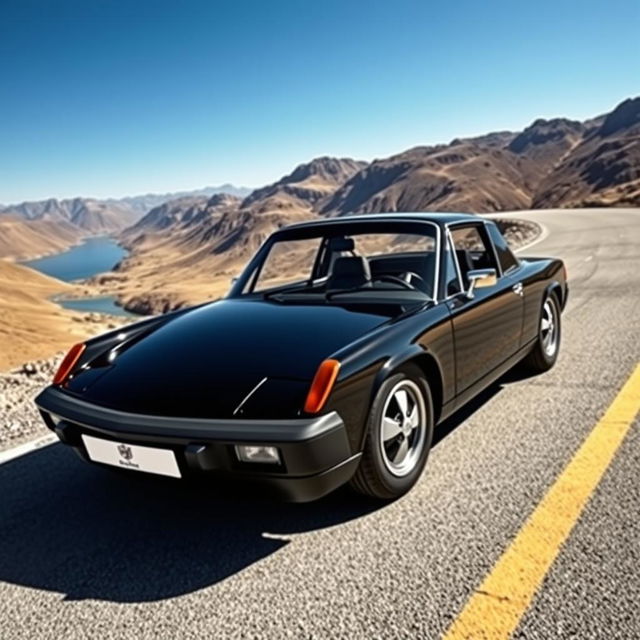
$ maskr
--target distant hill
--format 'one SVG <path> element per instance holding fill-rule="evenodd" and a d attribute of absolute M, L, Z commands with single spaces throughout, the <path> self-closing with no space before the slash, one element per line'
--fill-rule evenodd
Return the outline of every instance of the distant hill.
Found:
<path fill-rule="evenodd" d="M 64 221 L 41 219 L 30 221 L 10 216 L 0 216 L 0 258 L 7 258 L 22 259 L 33 258 L 53 252 L 63 251 L 78 241 L 78 229 L 69 223 Z"/>
<path fill-rule="evenodd" d="M 388 211 L 463 211 L 480 213 L 540 207 L 568 207 L 614 205 L 640 205 L 640 98 L 627 100 L 609 113 L 582 122 L 565 118 L 537 119 L 522 131 L 500 131 L 432 146 L 418 146 L 395 155 L 368 163 L 342 158 L 321 157 L 301 165 L 276 182 L 256 190 L 243 199 L 213 200 L 202 197 L 177 199 L 155 208 L 121 236 L 132 252 L 119 273 L 122 299 L 144 311 L 159 311 L 220 295 L 256 248 L 275 229 L 290 222 L 317 217 Z M 136 294 L 129 294 L 134 280 Z"/>
<path fill-rule="evenodd" d="M 296 219 L 302 219 L 315 215 L 315 207 L 332 194 L 349 178 L 365 167 L 365 163 L 346 158 L 321 157 L 300 165 L 291 173 L 272 184 L 256 190 L 242 200 L 226 194 L 218 194 L 209 198 L 189 196 L 170 201 L 153 209 L 136 224 L 124 232 L 123 237 L 127 243 L 140 245 L 153 240 L 153 235 L 170 228 L 171 234 L 163 234 L 162 244 L 178 245 L 193 251 L 203 245 L 208 253 L 216 255 L 232 249 L 237 253 L 236 242 L 244 248 L 249 246 L 256 248 L 272 230 Z"/>
<path fill-rule="evenodd" d="M 3 208 L 0 218 L 47 223 L 47 233 L 57 224 L 67 233 L 119 232 L 122 242 L 132 251 L 116 273 L 104 277 L 102 284 L 139 311 L 160 311 L 220 295 L 253 252 L 274 229 L 298 220 L 363 213 L 410 211 L 462 211 L 480 213 L 530 208 L 640 205 L 640 97 L 623 101 L 611 112 L 582 122 L 565 118 L 537 119 L 522 131 L 499 131 L 473 137 L 452 139 L 451 143 L 417 147 L 368 163 L 346 158 L 320 157 L 300 165 L 279 180 L 251 192 L 228 185 L 185 193 L 140 196 L 116 200 L 49 200 Z M 14 227 L 3 243 L 5 248 L 22 237 Z M 28 247 L 39 245 L 33 235 L 25 233 Z"/>
<path fill-rule="evenodd" d="M 538 119 L 520 133 L 500 132 L 431 147 L 418 147 L 389 158 L 375 161 L 347 181 L 318 211 L 322 215 L 344 215 L 348 213 L 413 210 L 454 210 L 478 213 L 525 208 L 600 206 L 640 206 L 640 97 L 624 101 L 610 113 L 582 122 L 559 118 L 548 120 Z"/>
<path fill-rule="evenodd" d="M 624 101 L 609 114 L 601 120 L 600 124 L 588 130 L 574 147 L 548 173 L 540 183 L 531 203 L 535 208 L 597 206 L 638 206 L 640 202 L 640 97 Z"/>
<path fill-rule="evenodd" d="M 386 159 L 377 160 L 351 178 L 327 200 L 319 210 L 320 215 L 338 216 L 350 213 L 367 213 L 383 211 L 461 211 L 477 213 L 529 208 L 542 181 L 581 141 L 587 129 L 583 123 L 560 118 L 551 120 L 537 120 L 520 133 L 500 132 L 474 138 L 456 139 L 449 144 L 426 147 L 417 147 Z"/>
<path fill-rule="evenodd" d="M 205 202 L 216 194 L 230 194 L 234 197 L 246 197 L 251 191 L 246 188 L 239 188 L 226 184 L 219 187 L 208 187 L 190 192 L 181 192 L 162 194 L 151 194 L 115 199 L 100 200 L 91 198 L 51 199 L 0 206 L 0 225 L 9 220 L 25 222 L 20 233 L 15 222 L 0 228 L 5 231 L 4 238 L 0 238 L 0 256 L 22 257 L 54 252 L 68 247 L 87 235 L 108 234 L 119 232 L 135 223 L 151 209 L 176 198 L 186 199 L 191 198 L 200 199 Z M 46 241 L 35 240 L 49 236 L 49 249 Z"/>
<path fill-rule="evenodd" d="M 153 209 L 134 225 L 120 235 L 121 242 L 140 253 L 146 247 L 157 248 L 160 243 L 166 247 L 173 247 L 180 253 L 195 252 L 204 244 L 207 251 L 211 250 L 211 227 L 219 220 L 223 213 L 238 210 L 242 201 L 237 197 L 222 193 L 207 197 L 184 197 L 169 201 Z"/>
<path fill-rule="evenodd" d="M 262 209 L 269 207 L 286 208 L 290 206 L 296 206 L 305 207 L 312 206 L 332 193 L 355 174 L 365 167 L 367 163 L 346 158 L 319 157 L 310 162 L 298 165 L 293 172 L 274 183 L 254 191 L 242 202 L 245 208 L 259 203 Z"/>
<path fill-rule="evenodd" d="M 492 211 L 502 209 L 524 208 L 528 201 L 524 177 L 508 151 L 479 144 L 473 141 L 456 141 L 449 145 L 414 148 L 389 158 L 375 161 L 357 173 L 320 206 L 318 214 L 328 216 L 339 216 L 355 213 L 438 210 L 459 211 Z"/>
<path fill-rule="evenodd" d="M 222 193 L 234 196 L 239 198 L 243 198 L 250 194 L 252 190 L 246 187 L 238 187 L 227 183 L 217 187 L 211 186 L 189 191 L 183 191 L 161 194 L 149 194 L 106 200 L 107 203 L 123 204 L 128 206 L 141 215 L 143 215 L 152 209 L 168 201 L 189 197 L 210 197 L 214 195 Z"/>
<path fill-rule="evenodd" d="M 163 204 L 152 210 L 137 223 L 122 233 L 120 237 L 132 254 L 124 260 L 115 277 L 123 282 L 121 288 L 115 287 L 129 307 L 145 313 L 162 311 L 182 305 L 186 302 L 218 295 L 228 287 L 231 277 L 237 274 L 245 261 L 274 230 L 289 223 L 315 216 L 315 207 L 334 192 L 342 183 L 364 167 L 365 163 L 349 159 L 322 157 L 300 165 L 289 174 L 271 185 L 258 189 L 242 200 L 228 195 L 217 194 L 209 198 L 180 198 Z M 113 285 L 112 275 L 106 278 Z"/>
<path fill-rule="evenodd" d="M 116 203 L 109 203 L 99 200 L 79 197 L 77 198 L 60 200 L 50 199 L 44 201 L 28 202 L 7 206 L 0 209 L 0 219 L 4 216 L 20 217 L 27 221 L 44 220 L 70 223 L 80 230 L 90 234 L 115 232 L 132 224 L 138 216 L 129 206 Z"/>

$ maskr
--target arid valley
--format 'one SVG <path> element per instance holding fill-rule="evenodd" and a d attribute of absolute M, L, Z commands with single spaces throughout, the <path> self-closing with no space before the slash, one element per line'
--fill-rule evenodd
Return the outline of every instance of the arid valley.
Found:
<path fill-rule="evenodd" d="M 370 163 L 344 158 L 321 157 L 300 165 L 276 182 L 253 191 L 229 186 L 189 193 L 144 196 L 114 200 L 73 199 L 30 202 L 0 207 L 0 369 L 10 369 L 30 360 L 50 357 L 73 342 L 128 320 L 96 313 L 84 313 L 63 308 L 51 300 L 57 293 L 67 297 L 114 296 L 118 304 L 135 314 L 154 314 L 221 297 L 254 251 L 273 230 L 291 222 L 318 217 L 389 211 L 461 211 L 488 213 L 526 209 L 623 206 L 640 205 L 640 98 L 627 99 L 610 112 L 582 122 L 562 118 L 537 120 L 521 132 L 502 131 L 434 146 L 420 146 Z M 126 257 L 108 271 L 78 282 L 62 282 L 21 264 L 25 259 L 62 252 L 93 236 L 111 236 L 128 251 Z"/>

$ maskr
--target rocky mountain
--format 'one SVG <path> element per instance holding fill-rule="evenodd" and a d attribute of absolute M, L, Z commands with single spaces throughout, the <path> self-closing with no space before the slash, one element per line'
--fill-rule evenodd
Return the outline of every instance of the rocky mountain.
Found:
<path fill-rule="evenodd" d="M 389 158 L 375 161 L 353 176 L 319 207 L 318 214 L 330 216 L 339 216 L 351 213 L 370 213 L 384 211 L 413 211 L 434 210 L 457 211 L 491 211 L 526 207 L 528 203 L 525 180 L 513 155 L 505 149 L 468 140 L 432 147 L 417 147 Z"/>
<path fill-rule="evenodd" d="M 35 202 L 25 202 L 0 209 L 0 219 L 5 216 L 19 217 L 27 221 L 49 221 L 70 224 L 76 228 L 79 237 L 87 234 L 110 233 L 120 230 L 132 224 L 139 217 L 134 210 L 123 204 L 111 204 L 98 200 L 78 197 L 78 198 L 60 200 L 52 199 Z"/>
<path fill-rule="evenodd" d="M 594 206 L 640 206 L 640 96 L 623 102 L 609 114 L 593 123 L 576 146 L 542 180 L 532 200 L 533 206 L 537 208 Z"/>
<path fill-rule="evenodd" d="M 29 221 L 44 220 L 67 223 L 77 228 L 77 236 L 92 234 L 107 234 L 120 231 L 134 224 L 151 209 L 169 201 L 177 199 L 199 198 L 205 202 L 214 195 L 224 194 L 244 197 L 251 193 L 249 189 L 226 184 L 219 187 L 208 187 L 190 192 L 181 192 L 162 194 L 152 194 L 114 199 L 103 200 L 80 197 L 60 200 L 53 198 L 41 201 L 19 203 L 14 205 L 0 206 L 0 220 L 4 215 Z"/>
<path fill-rule="evenodd" d="M 117 231 L 130 225 L 138 218 L 138 214 L 126 205 L 122 204 L 111 204 L 97 200 L 82 198 L 75 198 L 70 201 L 61 201 L 69 207 L 69 221 L 76 226 L 92 234 L 109 233 Z"/>
<path fill-rule="evenodd" d="M 218 295 L 227 289 L 231 278 L 238 273 L 246 260 L 274 230 L 292 222 L 316 216 L 315 207 L 334 192 L 342 183 L 364 167 L 365 163 L 352 160 L 323 157 L 298 166 L 293 172 L 274 183 L 255 191 L 242 200 L 221 193 L 210 198 L 180 198 L 157 207 L 120 235 L 121 240 L 131 251 L 130 256 L 123 261 L 117 273 L 104 279 L 104 283 L 117 292 L 128 308 L 147 313 L 167 310 L 195 300 Z"/>
<path fill-rule="evenodd" d="M 519 169 L 523 176 L 527 190 L 530 194 L 534 194 L 540 183 L 549 173 L 580 141 L 586 131 L 586 127 L 583 123 L 563 118 L 556 118 L 550 120 L 538 119 L 511 140 L 505 148 L 516 156 Z"/>
<path fill-rule="evenodd" d="M 369 164 L 346 158 L 321 157 L 300 165 L 278 181 L 243 195 L 202 193 L 143 197 L 138 201 L 52 200 L 9 207 L 2 213 L 32 221 L 64 223 L 83 232 L 122 229 L 128 220 L 132 222 L 119 236 L 131 252 L 116 272 L 100 279 L 105 292 L 115 293 L 131 308 L 146 312 L 162 311 L 222 294 L 253 252 L 273 230 L 292 222 L 320 216 L 339 216 L 386 211 L 464 211 L 480 213 L 528 208 L 609 205 L 640 205 L 640 98 L 626 100 L 611 112 L 582 122 L 565 118 L 537 119 L 522 131 L 500 131 L 430 146 L 419 146 Z M 143 216 L 139 212 L 156 198 L 157 205 Z"/>
<path fill-rule="evenodd" d="M 135 235 L 140 232 L 158 232 L 173 226 L 179 225 L 183 220 L 189 219 L 192 214 L 206 207 L 209 198 L 202 196 L 188 196 L 186 197 L 180 197 L 158 205 L 153 208 L 134 225 L 128 229 L 126 233 L 130 235 Z"/>
<path fill-rule="evenodd" d="M 626 100 L 609 114 L 581 122 L 564 118 L 538 119 L 521 132 L 499 132 L 473 138 L 456 139 L 447 145 L 414 148 L 392 157 L 375 161 L 354 175 L 317 208 L 319 215 L 338 216 L 354 213 L 412 210 L 457 210 L 477 213 L 526 208 L 626 205 L 640 205 L 640 98 Z"/>
<path fill-rule="evenodd" d="M 452 146 L 465 142 L 469 142 L 488 147 L 498 148 L 502 148 L 508 145 L 518 134 L 517 132 L 508 131 L 493 132 L 478 136 L 467 138 L 456 138 L 449 144 Z"/>
<path fill-rule="evenodd" d="M 62 251 L 79 242 L 86 236 L 115 233 L 136 221 L 137 214 L 125 206 L 107 204 L 101 201 L 82 198 L 75 198 L 67 200 L 50 199 L 36 202 L 27 202 L 0 208 L 0 257 L 23 258 L 39 256 Z"/>
<path fill-rule="evenodd" d="M 484 212 L 528 208 L 543 178 L 581 141 L 586 128 L 581 122 L 559 119 L 537 120 L 520 133 L 500 132 L 472 138 L 453 140 L 450 144 L 415 148 L 389 158 L 375 161 L 356 174 L 323 203 L 319 210 L 320 215 L 339 216 L 354 212 L 365 213 L 384 211 L 426 211 L 430 210 Z"/>
<path fill-rule="evenodd" d="M 241 198 L 248 196 L 252 190 L 246 187 L 237 187 L 228 183 L 217 187 L 211 186 L 189 191 L 183 191 L 161 194 L 149 194 L 106 200 L 107 203 L 122 204 L 127 206 L 141 215 L 145 214 L 151 210 L 169 201 L 191 197 L 196 198 L 207 198 L 219 194 L 225 194 Z"/>
<path fill-rule="evenodd" d="M 211 227 L 225 213 L 238 210 L 242 201 L 234 196 L 222 193 L 207 197 L 182 197 L 163 204 L 151 210 L 133 226 L 123 232 L 120 237 L 121 241 L 131 248 L 135 247 L 140 250 L 148 246 L 156 247 L 160 243 L 164 246 L 176 246 L 182 251 L 197 250 L 202 244 L 211 242 Z"/>
<path fill-rule="evenodd" d="M 229 282 L 271 232 L 285 224 L 314 217 L 390 211 L 464 211 L 480 213 L 538 207 L 561 207 L 615 204 L 640 206 L 640 98 L 625 101 L 609 114 L 582 122 L 565 118 L 537 119 L 521 132 L 501 131 L 430 146 L 419 146 L 369 164 L 349 159 L 324 157 L 299 165 L 289 174 L 243 198 L 179 198 L 155 208 L 121 235 L 131 251 L 118 273 L 121 298 L 129 307 L 148 312 L 160 311 L 220 295 L 228 289 Z"/>
<path fill-rule="evenodd" d="M 242 200 L 226 194 L 217 194 L 208 199 L 201 197 L 189 197 L 173 200 L 153 209 L 136 224 L 124 232 L 122 238 L 130 245 L 149 241 L 156 233 L 171 228 L 170 238 L 165 241 L 175 245 L 187 245 L 192 251 L 203 245 L 211 255 L 217 255 L 232 248 L 237 240 L 244 247 L 248 235 L 252 235 L 249 244 L 254 248 L 275 228 L 293 220 L 315 215 L 315 206 L 330 195 L 346 180 L 365 167 L 365 163 L 343 158 L 322 157 L 296 167 L 293 172 L 272 184 L 256 190 Z"/>
<path fill-rule="evenodd" d="M 366 163 L 347 158 L 319 157 L 308 163 L 298 165 L 291 174 L 285 176 L 277 182 L 254 191 L 243 201 L 243 207 L 246 208 L 259 203 L 262 210 L 313 206 L 324 198 L 330 195 L 341 185 L 366 166 Z"/>

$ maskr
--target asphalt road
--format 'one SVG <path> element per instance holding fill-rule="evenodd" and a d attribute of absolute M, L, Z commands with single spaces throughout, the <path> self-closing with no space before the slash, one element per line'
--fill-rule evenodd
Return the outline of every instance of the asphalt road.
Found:
<path fill-rule="evenodd" d="M 221 497 L 226 488 L 202 490 L 153 482 L 132 482 L 84 464 L 58 444 L 0 465 L 0 638 L 346 637 L 438 638 L 450 624 L 616 396 L 640 359 L 640 209 L 519 213 L 544 224 L 549 234 L 524 254 L 561 256 L 567 263 L 571 289 L 570 302 L 564 315 L 562 352 L 555 368 L 543 377 L 521 379 L 511 375 L 492 387 L 467 410 L 451 419 L 440 432 L 423 479 L 409 495 L 387 507 L 364 501 L 342 491 L 312 505 L 286 505 L 242 497 Z M 636 421 L 513 635 L 519 638 L 640 638 L 640 552 L 640 435 Z"/>

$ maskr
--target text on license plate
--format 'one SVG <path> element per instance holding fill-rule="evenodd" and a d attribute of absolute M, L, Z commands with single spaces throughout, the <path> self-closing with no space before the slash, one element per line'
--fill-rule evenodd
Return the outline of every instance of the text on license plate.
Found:
<path fill-rule="evenodd" d="M 82 439 L 90 459 L 96 462 L 117 466 L 123 468 L 175 477 L 181 477 L 174 452 L 169 450 L 110 441 L 82 434 Z"/>

